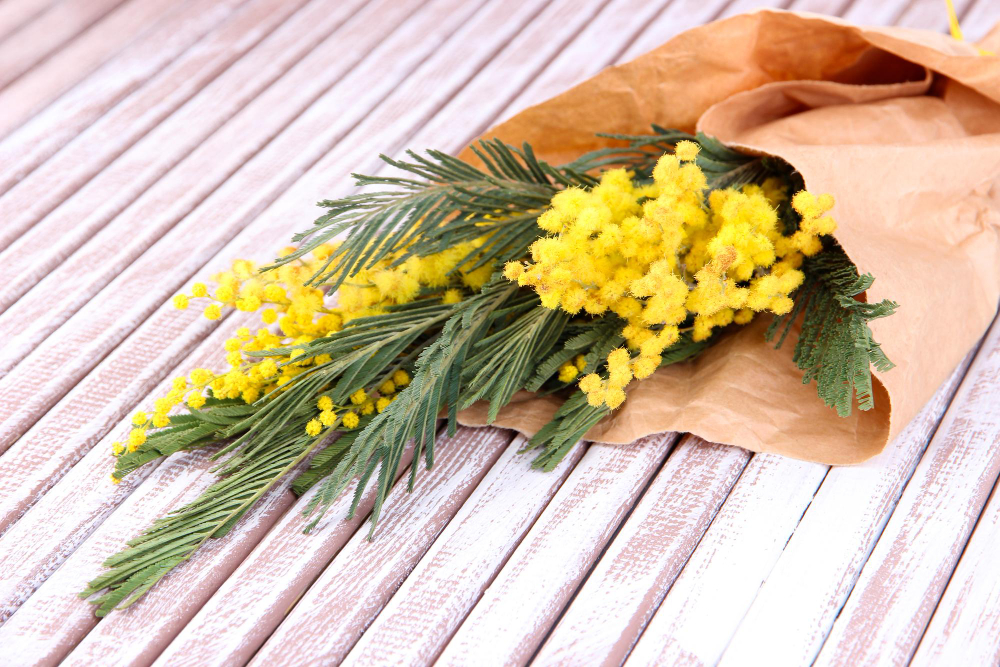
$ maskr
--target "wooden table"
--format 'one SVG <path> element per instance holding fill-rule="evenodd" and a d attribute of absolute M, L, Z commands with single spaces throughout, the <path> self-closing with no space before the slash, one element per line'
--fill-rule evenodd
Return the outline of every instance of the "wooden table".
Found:
<path fill-rule="evenodd" d="M 213 480 L 204 452 L 177 456 L 111 485 L 110 443 L 126 433 L 128 414 L 163 394 L 170 377 L 191 366 L 223 365 L 221 342 L 246 318 L 237 312 L 216 323 L 169 306 L 172 294 L 239 257 L 265 259 L 314 216 L 311 202 L 348 192 L 348 171 L 374 171 L 376 153 L 399 154 L 404 147 L 458 150 L 480 130 L 611 65 L 637 56 L 691 26 L 756 7 L 753 0 L 0 0 L 0 559 L 0 664 L 356 664 L 703 664 L 747 665 L 996 664 L 1000 656 L 1000 498 L 991 494 L 1000 469 L 1000 327 L 996 327 L 885 454 L 860 467 L 832 468 L 705 443 L 690 436 L 666 433 L 625 447 L 580 443 L 553 473 L 532 472 L 514 434 L 496 429 L 463 429 L 441 445 L 434 472 L 420 476 L 413 494 L 394 488 L 373 544 L 358 519 L 343 522 L 344 500 L 320 532 L 302 535 L 304 499 L 278 488 L 225 539 L 214 541 L 132 607 L 99 620 L 76 594 L 112 552 L 161 513 L 195 496 Z M 944 0 L 797 0 L 768 4 L 840 15 L 855 22 L 947 29 Z M 1000 18 L 997 0 L 955 0 L 966 34 L 976 40 Z"/>

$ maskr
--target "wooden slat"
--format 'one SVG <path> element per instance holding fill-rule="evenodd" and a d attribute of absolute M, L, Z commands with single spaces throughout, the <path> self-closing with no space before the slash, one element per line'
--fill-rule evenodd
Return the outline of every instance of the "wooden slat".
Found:
<path fill-rule="evenodd" d="M 525 664 L 535 652 L 600 553 L 633 506 L 646 484 L 663 462 L 677 436 L 669 434 L 644 439 L 628 445 L 592 444 L 588 450 L 447 645 L 437 663 L 441 665 Z"/>
<path fill-rule="evenodd" d="M 390 511 L 383 512 L 373 541 L 369 541 L 367 531 L 356 533 L 298 602 L 248 664 L 252 665 L 291 664 L 335 664 L 342 659 L 392 594 L 399 586 L 510 442 L 513 434 L 493 429 L 463 429 L 452 438 L 442 440 L 436 448 L 434 470 L 418 475 L 412 493 L 407 493 L 406 480 L 396 484 L 386 501 Z"/>
<path fill-rule="evenodd" d="M 0 40 L 4 39 L 41 14 L 52 4 L 54 0 L 8 0 L 0 3 Z"/>
<path fill-rule="evenodd" d="M 976 0 L 972 6 L 962 17 L 961 25 L 966 38 L 973 41 L 977 41 L 983 38 L 1000 22 L 1000 4 L 991 0 Z"/>
<path fill-rule="evenodd" d="M 250 659 L 307 589 L 367 518 L 374 504 L 374 486 L 370 486 L 363 494 L 354 518 L 346 519 L 354 494 L 353 486 L 336 499 L 319 525 L 309 535 L 303 532 L 310 520 L 304 514 L 315 493 L 315 488 L 304 495 L 286 512 L 249 555 L 192 618 L 158 657 L 157 664 L 163 665 L 200 667 L 205 655 L 212 655 L 216 665 L 243 665 Z M 402 477 L 412 459 L 412 448 L 407 448 L 396 477 Z M 184 579 L 187 572 L 179 570 L 178 574 Z M 155 588 L 149 595 L 158 594 Z M 134 626 L 129 634 L 135 635 Z"/>
<path fill-rule="evenodd" d="M 617 665 L 622 663 L 697 545 L 750 458 L 746 450 L 707 443 L 693 436 L 686 436 L 659 472 L 570 605 L 535 658 L 539 665 L 562 664 Z"/>
<path fill-rule="evenodd" d="M 50 8 L 0 43 L 0 89 L 18 78 L 65 43 L 86 29 L 120 4 L 123 0 L 89 0 L 85 2 L 73 2 L 60 4 Z"/>
<path fill-rule="evenodd" d="M 949 18 L 945 2 L 936 0 L 911 0 L 905 10 L 893 23 L 900 26 L 931 30 L 941 32 L 947 32 L 949 28 Z M 972 5 L 974 0 L 952 0 L 957 13 L 960 18 Z"/>
<path fill-rule="evenodd" d="M 737 665 L 760 659 L 773 666 L 809 664 L 815 658 L 910 477 L 971 361 L 971 355 L 951 376 L 922 411 L 881 455 L 863 465 L 832 468 L 746 614 L 721 661 L 722 665 Z"/>
<path fill-rule="evenodd" d="M 113 56 L 129 42 L 140 37 L 178 3 L 167 0 L 132 0 L 121 5 L 94 26 L 35 66 L 28 74 L 13 82 L 0 92 L 0 107 L 5 110 L 0 119 L 0 137 L 5 136 Z M 8 3 L 2 3 L 0 10 Z"/>
<path fill-rule="evenodd" d="M 761 584 L 773 565 L 827 471 L 828 467 L 765 454 L 754 456 L 682 572 L 646 628 L 627 661 L 627 665 L 675 664 L 682 661 L 700 664 L 714 664 L 722 653 Z"/>
<path fill-rule="evenodd" d="M 1000 551 L 1000 494 L 995 487 L 991 499 L 981 516 L 943 595 L 938 604 L 911 664 L 915 667 L 939 665 L 1000 665 L 1000 569 L 996 565 L 997 555 Z"/>
<path fill-rule="evenodd" d="M 88 128 L 0 198 L 0 217 L 8 222 L 11 235 L 16 229 L 28 230 L 174 112 L 200 92 L 199 101 L 212 98 L 222 111 L 205 113 L 205 117 L 192 118 L 190 113 L 177 113 L 177 119 L 187 120 L 187 127 L 198 127 L 198 131 L 180 131 L 174 146 L 158 151 L 152 144 L 166 136 L 165 131 L 177 130 L 177 123 L 167 123 L 99 177 L 100 183 L 115 184 L 120 191 L 123 183 L 129 183 L 128 192 L 141 192 L 241 107 L 270 82 L 265 76 L 244 94 L 235 91 L 224 97 L 218 93 L 230 76 L 207 92 L 201 89 L 252 48 L 306 1 L 250 0 L 228 20 Z M 36 232 L 23 235 L 4 253 L 22 257 L 22 261 L 4 269 L 5 286 L 0 297 L 0 309 L 8 307 L 32 285 L 30 276 L 37 280 L 97 230 L 94 224 L 67 225 L 65 217 L 51 216 Z M 68 228 L 74 232 L 51 249 L 39 241 L 54 236 L 53 230 Z M 105 201 L 116 197 L 105 186 L 101 206 L 109 214 Z M 97 187 L 92 183 L 84 196 L 94 202 Z M 33 270 L 28 279 L 21 275 L 28 257 Z M 184 110 L 201 106 L 195 101 Z M 282 58 L 273 52 L 271 58 Z M 192 134 L 188 142 L 182 140 Z"/>
<path fill-rule="evenodd" d="M 630 61 L 667 41 L 678 34 L 691 28 L 717 19 L 730 3 L 716 0 L 705 1 L 699 0 L 673 0 L 646 28 L 637 40 L 619 56 L 618 62 Z"/>
<path fill-rule="evenodd" d="M 891 25 L 904 13 L 913 0 L 887 0 L 883 2 L 873 3 L 856 0 L 843 12 L 843 19 L 861 25 Z M 942 3 L 941 11 L 946 11 Z"/>
<path fill-rule="evenodd" d="M 108 226 L 71 261 L 64 264 L 36 289 L 50 298 L 83 301 L 85 305 L 0 380 L 0 448 L 17 436 L 176 290 L 323 155 L 417 66 L 433 45 L 412 45 L 393 56 L 390 70 L 384 59 L 393 49 L 407 45 L 423 32 L 455 26 L 475 8 L 453 8 L 454 0 L 434 0 L 432 12 L 420 13 L 380 45 L 233 175 L 193 210 L 198 181 L 207 177 L 205 172 L 186 167 L 212 164 L 207 143 L 175 169 L 170 180 L 162 180 L 129 210 Z M 243 250 L 262 260 L 291 235 L 296 218 L 283 221 L 284 226 L 262 231 L 259 225 L 243 236 L 260 244 Z M 9 364 L 18 351 L 27 350 L 24 333 L 0 351 L 4 364 Z M 57 313 L 42 326 L 42 320 L 25 319 L 34 335 L 62 319 Z M 253 113 L 269 113 L 270 96 L 257 98 Z M 25 389 L 37 388 L 27 401 L 22 399 Z M 239 145 L 240 138 L 221 134 L 233 144 Z M 378 26 L 378 16 L 366 15 L 373 26 Z M 13 308 L 3 315 L 12 319 Z M 170 227 L 184 213 L 186 218 Z M 168 227 L 169 232 L 155 240 Z"/>
<path fill-rule="evenodd" d="M 135 97 L 139 110 L 147 103 L 140 98 L 171 85 L 189 86 L 190 66 L 207 59 L 227 58 L 226 52 L 250 47 L 245 33 L 257 10 L 275 9 L 272 22 L 298 3 L 270 2 L 249 6 L 202 46 L 186 53 L 177 63 L 141 89 L 0 199 L 0 214 L 14 224 L 30 229 L 0 254 L 0 311 L 10 306 L 87 242 L 187 155 L 202 145 L 198 158 L 192 157 L 180 168 L 200 174 L 198 193 L 208 193 L 241 165 L 254 150 L 276 134 L 307 107 L 375 42 L 371 39 L 346 37 L 342 42 L 354 55 L 345 57 L 328 38 L 365 0 L 338 2 L 334 8 L 319 0 L 313 0 L 99 173 L 88 156 L 92 150 L 103 151 L 104 138 L 93 131 L 102 125 L 111 134 L 133 114 L 126 111 Z M 29 311 L 38 293 L 18 304 L 19 311 L 0 320 L 0 334 L 28 345 L 40 335 L 20 327 L 16 332 L 9 328 L 14 320 L 39 322 Z M 144 229 L 149 233 L 153 207 L 170 210 L 167 203 L 183 197 L 177 190 L 152 204 L 146 196 L 148 210 L 135 213 L 144 218 Z M 57 183 L 62 174 L 76 174 L 78 182 L 94 177 L 64 203 L 55 194 L 73 192 Z M 387 12 L 380 23 L 386 31 L 407 14 L 403 11 Z M 121 237 L 127 220 L 118 221 L 119 230 L 105 233 Z M 59 316 L 67 317 L 73 311 L 64 304 Z M 79 274 L 80 263 L 62 270 Z M 253 103 L 262 92 L 266 101 Z M 308 54 L 308 63 L 295 67 Z M 48 211 L 53 202 L 60 204 L 54 211 Z M 228 121 L 216 137 L 211 135 Z M 19 357 L 8 352 L 7 360 Z"/>
<path fill-rule="evenodd" d="M 818 657 L 817 665 L 904 662 L 911 657 L 1000 472 L 1000 411 L 996 410 L 1000 385 L 1000 326 L 994 323 L 875 547 Z"/>
<path fill-rule="evenodd" d="M 432 663 L 583 454 L 582 442 L 552 472 L 540 472 L 529 467 L 533 454 L 518 454 L 525 440 L 521 437 L 514 440 L 430 549 L 344 660 L 343 665 L 424 665 Z"/>
<path fill-rule="evenodd" d="M 30 120 L 0 141 L 0 194 L 4 193 L 118 102 L 163 68 L 229 15 L 243 0 L 193 0 L 180 6 L 140 41 L 132 44 Z M 0 249 L 4 248 L 24 230 L 6 226 L 0 227 Z"/>

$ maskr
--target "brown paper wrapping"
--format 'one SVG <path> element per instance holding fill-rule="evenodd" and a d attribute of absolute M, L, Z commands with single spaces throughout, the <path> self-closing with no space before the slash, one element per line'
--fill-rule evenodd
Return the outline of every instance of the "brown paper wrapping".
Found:
<path fill-rule="evenodd" d="M 873 322 L 874 335 L 897 368 L 876 377 L 876 409 L 841 419 L 817 397 L 815 384 L 805 385 L 791 359 L 794 340 L 777 351 L 763 340 L 768 316 L 727 335 L 695 361 L 666 368 L 630 387 L 627 403 L 587 433 L 587 440 L 623 444 L 660 431 L 692 432 L 710 441 L 830 464 L 859 463 L 877 454 L 915 415 L 983 333 L 995 315 L 1000 290 L 1000 57 L 980 56 L 974 47 L 935 33 L 899 28 L 866 28 L 811 14 L 764 10 L 695 28 L 629 63 L 609 69 L 552 100 L 526 110 L 486 133 L 513 144 L 529 141 L 542 158 L 559 163 L 606 144 L 595 132 L 646 133 L 652 123 L 691 131 L 697 129 L 747 151 L 781 156 L 801 171 L 809 190 L 835 196 L 836 237 L 860 270 L 877 277 L 866 298 L 873 302 L 888 297 L 901 304 L 895 316 Z M 531 435 L 550 419 L 561 400 L 522 393 L 500 414 L 495 424 Z M 478 404 L 458 415 L 463 425 L 484 425 L 486 408 Z M 998 50 L 1000 25 L 982 45 Z"/>

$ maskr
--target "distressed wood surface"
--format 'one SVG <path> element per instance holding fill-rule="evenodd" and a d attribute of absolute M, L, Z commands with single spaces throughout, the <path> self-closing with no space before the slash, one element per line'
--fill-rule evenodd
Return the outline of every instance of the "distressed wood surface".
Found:
<path fill-rule="evenodd" d="M 598 443 L 591 445 L 444 649 L 436 663 L 440 665 L 499 665 L 526 664 L 540 645 L 564 607 L 666 456 L 676 438 L 674 433 L 648 437 L 629 445 L 615 446 Z"/>
<path fill-rule="evenodd" d="M 161 70 L 228 16 L 244 0 L 193 0 L 180 6 L 139 41 L 132 44 L 36 115 L 0 141 L 0 195 L 5 192 L 144 82 Z M 25 231 L 21 225 L 4 225 L 0 230 L 0 250 Z"/>
<path fill-rule="evenodd" d="M 237 256 L 264 261 L 310 218 L 309 202 L 352 192 L 347 172 L 383 170 L 373 155 L 432 146 L 455 152 L 485 128 L 614 64 L 636 57 L 689 27 L 760 6 L 752 0 L 477 0 L 188 0 L 0 0 L 0 375 L 0 644 L 3 664 L 237 665 L 346 662 L 350 664 L 809 664 L 994 664 L 1000 657 L 1000 578 L 990 559 L 1000 546 L 1000 503 L 993 488 L 1000 470 L 996 413 L 998 334 L 993 332 L 884 454 L 863 466 L 831 469 L 667 435 L 621 447 L 580 443 L 554 473 L 535 472 L 511 432 L 465 429 L 442 441 L 434 470 L 420 472 L 413 496 L 395 484 L 374 544 L 366 541 L 370 489 L 354 519 L 343 520 L 352 490 L 337 500 L 317 533 L 302 534 L 308 501 L 278 487 L 223 540 L 214 540 L 131 608 L 98 620 L 75 592 L 100 570 L 100 561 L 153 517 L 191 498 L 213 480 L 205 453 L 174 457 L 111 486 L 109 443 L 127 431 L 126 415 L 166 391 L 169 377 L 194 365 L 221 365 L 221 343 L 235 326 L 256 326 L 253 316 L 237 313 L 215 322 L 169 307 L 169 297 L 191 279 L 205 279 Z M 774 0 L 770 6 L 840 15 L 857 22 L 948 30 L 939 0 Z M 965 35 L 978 40 L 1000 19 L 1000 2 L 955 0 Z"/>
<path fill-rule="evenodd" d="M 121 4 L 123 0 L 89 0 L 85 2 L 58 4 L 50 7 L 40 15 L 0 42 L 0 89 L 26 73 L 35 65 Z"/>
<path fill-rule="evenodd" d="M 26 74 L 0 90 L 0 108 L 5 109 L 0 119 L 0 137 L 4 136 L 112 57 L 131 41 L 142 36 L 177 4 L 168 0 L 134 0 L 120 5 L 97 23 L 32 67 Z M 8 1 L 0 3 L 0 9 L 17 4 Z M 0 34 L 2 34 L 4 18 L 0 18 Z"/>

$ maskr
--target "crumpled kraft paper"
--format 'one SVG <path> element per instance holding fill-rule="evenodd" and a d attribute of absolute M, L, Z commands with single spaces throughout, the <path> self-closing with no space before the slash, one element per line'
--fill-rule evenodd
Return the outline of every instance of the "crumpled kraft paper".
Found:
<path fill-rule="evenodd" d="M 647 133 L 652 123 L 690 131 L 697 129 L 747 151 L 781 156 L 797 168 L 811 191 L 835 195 L 836 237 L 859 268 L 877 277 L 867 300 L 893 299 L 901 304 L 895 315 L 872 323 L 873 333 L 897 368 L 876 377 L 876 409 L 841 418 L 817 398 L 815 384 L 805 385 L 792 361 L 793 337 L 778 351 L 763 340 L 770 316 L 759 316 L 751 325 L 728 334 L 695 361 L 660 369 L 654 376 L 630 386 L 627 403 L 587 433 L 586 440 L 624 444 L 650 434 L 669 431 L 690 432 L 714 442 L 831 464 L 857 463 L 876 455 L 915 415 L 984 332 L 994 316 L 1000 294 L 1000 57 L 979 55 L 974 47 L 939 34 L 901 28 L 867 28 L 812 14 L 765 10 L 694 28 L 632 62 L 606 70 L 558 97 L 526 110 L 486 133 L 510 143 L 530 142 L 539 156 L 557 164 L 611 143 L 593 136 L 596 132 Z M 562 399 L 521 394 L 501 412 L 495 424 L 531 435 L 549 420 Z M 477 404 L 458 414 L 463 425 L 484 425 L 486 406 Z M 981 45 L 1000 51 L 1000 26 Z"/>

